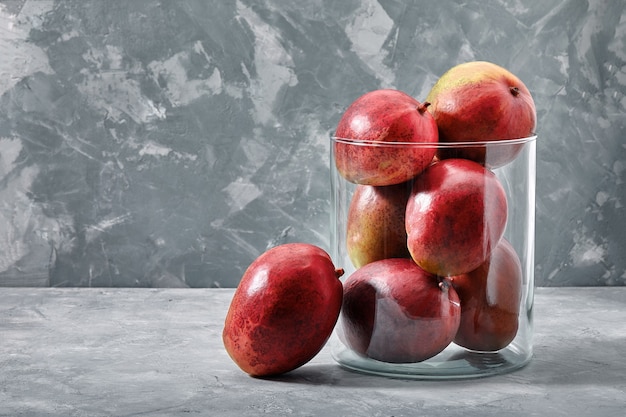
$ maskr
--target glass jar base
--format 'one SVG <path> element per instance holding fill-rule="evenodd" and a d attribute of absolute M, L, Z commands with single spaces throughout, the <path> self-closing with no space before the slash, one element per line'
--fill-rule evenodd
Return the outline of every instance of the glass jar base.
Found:
<path fill-rule="evenodd" d="M 334 360 L 342 367 L 349 370 L 361 373 L 399 379 L 432 380 L 446 380 L 479 378 L 512 372 L 525 366 L 530 361 L 532 354 L 512 344 L 498 352 L 480 352 L 470 351 L 453 344 L 435 357 L 419 363 L 388 363 L 361 356 L 357 354 L 340 343 L 332 347 L 331 352 Z"/>

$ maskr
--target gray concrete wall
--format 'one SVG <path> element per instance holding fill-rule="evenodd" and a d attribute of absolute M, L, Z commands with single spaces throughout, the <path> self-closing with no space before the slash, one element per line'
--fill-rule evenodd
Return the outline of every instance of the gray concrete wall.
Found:
<path fill-rule="evenodd" d="M 287 241 L 305 241 L 329 248 L 328 137 L 346 106 L 363 92 L 384 87 L 398 88 L 422 100 L 438 76 L 458 62 L 482 59 L 503 65 L 523 79 L 536 99 L 538 118 L 536 283 L 545 286 L 626 284 L 626 7 L 623 1 L 595 0 L 377 1 L 270 0 L 262 1 L 43 1 L 0 0 L 0 285 L 235 287 L 248 264 L 269 246 Z"/>

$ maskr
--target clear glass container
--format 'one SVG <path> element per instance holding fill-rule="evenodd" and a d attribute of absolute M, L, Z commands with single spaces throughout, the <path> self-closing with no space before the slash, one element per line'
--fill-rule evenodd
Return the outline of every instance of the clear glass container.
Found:
<path fill-rule="evenodd" d="M 354 371 L 390 377 L 416 379 L 457 379 L 481 377 L 513 371 L 526 365 L 532 358 L 535 214 L 536 138 L 465 143 L 403 143 L 363 142 L 332 137 L 331 142 L 331 253 L 335 266 L 344 268 L 344 306 L 330 343 L 333 357 L 340 366 Z M 359 177 L 360 184 L 351 182 L 363 161 L 370 165 L 374 161 L 387 168 L 396 161 L 406 161 L 408 154 L 413 159 L 426 155 L 429 165 L 414 168 L 407 181 L 392 185 L 384 181 L 399 182 L 396 174 L 379 178 Z M 422 273 L 400 271 L 408 261 L 412 261 Z"/>

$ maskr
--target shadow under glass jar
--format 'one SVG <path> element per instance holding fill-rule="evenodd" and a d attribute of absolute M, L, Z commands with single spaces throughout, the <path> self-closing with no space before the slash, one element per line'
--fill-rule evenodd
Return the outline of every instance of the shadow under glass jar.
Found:
<path fill-rule="evenodd" d="M 509 372 L 524 367 L 532 357 L 534 273 L 536 136 L 521 139 L 464 143 L 401 143 L 367 142 L 331 137 L 331 255 L 336 266 L 344 268 L 344 301 L 342 311 L 330 344 L 333 357 L 342 367 L 355 371 L 390 377 L 417 379 L 456 379 L 480 377 Z M 394 171 L 393 165 L 423 157 L 427 162 L 403 172 L 404 167 Z M 365 172 L 364 163 L 386 172 L 376 179 L 376 170 Z"/>

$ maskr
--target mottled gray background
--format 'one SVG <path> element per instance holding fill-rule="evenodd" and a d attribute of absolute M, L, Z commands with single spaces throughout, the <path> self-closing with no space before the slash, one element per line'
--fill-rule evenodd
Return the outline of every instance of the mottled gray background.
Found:
<path fill-rule="evenodd" d="M 0 285 L 57 286 L 235 286 L 249 263 L 269 246 L 287 241 L 306 241 L 329 249 L 328 137 L 346 106 L 363 92 L 384 87 L 398 88 L 422 100 L 438 76 L 454 64 L 475 59 L 494 61 L 519 75 L 534 95 L 538 111 L 536 283 L 545 286 L 574 285 L 624 285 L 626 281 L 626 2 L 607 0 L 359 1 L 298 0 L 178 1 L 4 1 L 0 1 Z"/>

